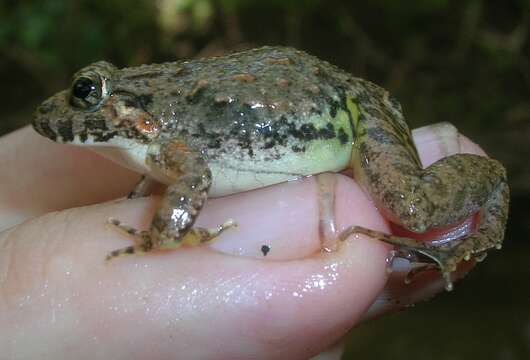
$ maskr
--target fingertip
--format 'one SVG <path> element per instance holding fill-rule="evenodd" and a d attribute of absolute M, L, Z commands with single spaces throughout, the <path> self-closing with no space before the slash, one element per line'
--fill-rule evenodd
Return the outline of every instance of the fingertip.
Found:
<path fill-rule="evenodd" d="M 484 150 L 477 144 L 469 139 L 469 138 L 462 134 L 458 134 L 458 139 L 460 147 L 460 152 L 465 153 L 477 154 L 478 155 L 487 156 Z"/>

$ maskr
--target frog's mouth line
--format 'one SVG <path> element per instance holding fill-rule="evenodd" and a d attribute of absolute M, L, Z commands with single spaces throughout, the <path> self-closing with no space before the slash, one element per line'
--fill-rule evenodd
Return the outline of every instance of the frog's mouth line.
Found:
<path fill-rule="evenodd" d="M 150 171 L 145 162 L 148 146 L 147 144 L 142 143 L 118 136 L 110 138 L 107 142 L 101 142 L 95 141 L 93 135 L 88 135 L 86 139 L 80 139 L 79 136 L 75 136 L 74 139 L 70 144 L 87 148 L 116 163 L 122 166 L 137 172 L 144 173 L 150 172 Z"/>

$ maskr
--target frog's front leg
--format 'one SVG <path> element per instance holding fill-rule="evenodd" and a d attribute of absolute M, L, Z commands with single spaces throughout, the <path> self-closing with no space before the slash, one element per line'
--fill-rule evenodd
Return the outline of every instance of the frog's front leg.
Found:
<path fill-rule="evenodd" d="M 140 231 L 122 224 L 116 220 L 112 220 L 111 224 L 135 237 L 135 245 L 113 251 L 107 256 L 107 260 L 126 254 L 143 253 L 158 249 L 174 249 L 184 243 L 190 245 L 198 245 L 213 239 L 226 229 L 235 225 L 233 221 L 229 220 L 215 229 L 196 228 L 192 227 L 207 198 L 207 194 L 212 181 L 212 177 L 206 161 L 199 152 L 189 149 L 185 144 L 175 141 L 170 141 L 159 144 L 151 145 L 146 162 L 153 172 L 170 179 L 170 183 L 165 192 L 148 231 Z M 139 184 L 139 188 L 143 187 L 143 178 Z"/>

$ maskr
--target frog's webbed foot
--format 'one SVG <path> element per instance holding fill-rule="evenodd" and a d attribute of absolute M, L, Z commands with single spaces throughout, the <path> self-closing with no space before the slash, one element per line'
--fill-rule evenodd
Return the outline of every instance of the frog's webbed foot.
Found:
<path fill-rule="evenodd" d="M 472 257 L 475 247 L 474 238 L 476 234 L 441 245 L 435 245 L 429 242 L 424 242 L 410 238 L 391 235 L 357 226 L 352 226 L 341 233 L 338 239 L 343 240 L 353 234 L 362 234 L 381 241 L 397 246 L 397 249 L 393 251 L 390 258 L 390 262 L 396 257 L 406 259 L 414 263 L 420 263 L 425 265 L 412 269 L 406 276 L 405 281 L 408 284 L 416 274 L 433 269 L 439 269 L 446 283 L 446 290 L 450 291 L 453 287 L 451 275 L 457 268 L 457 265 L 463 260 L 468 260 Z M 482 259 L 485 253 L 481 253 Z"/>

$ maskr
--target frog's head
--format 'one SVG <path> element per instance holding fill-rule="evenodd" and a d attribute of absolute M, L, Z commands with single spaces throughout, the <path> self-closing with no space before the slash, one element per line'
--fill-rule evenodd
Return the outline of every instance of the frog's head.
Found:
<path fill-rule="evenodd" d="M 34 113 L 33 126 L 38 133 L 57 142 L 97 146 L 129 147 L 133 144 L 148 144 L 152 138 L 156 137 L 159 131 L 158 121 L 146 110 L 145 97 L 138 96 L 130 92 L 113 88 L 113 76 L 118 73 L 117 68 L 108 62 L 100 61 L 86 67 L 75 74 L 70 88 L 60 92 L 43 102 Z"/>

